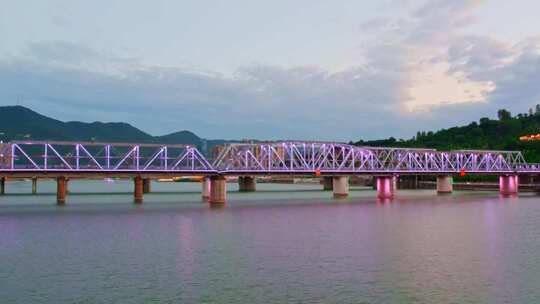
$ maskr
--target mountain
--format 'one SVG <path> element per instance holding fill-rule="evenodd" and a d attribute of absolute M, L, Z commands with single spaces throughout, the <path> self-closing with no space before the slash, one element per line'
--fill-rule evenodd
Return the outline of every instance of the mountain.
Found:
<path fill-rule="evenodd" d="M 20 106 L 2 106 L 0 109 L 0 138 L 5 141 L 16 140 L 57 140 L 100 141 L 141 142 L 150 142 L 154 140 L 152 136 L 126 123 L 107 123 L 95 122 L 91 123 L 75 122 L 63 122 L 40 114 L 27 108 Z"/>
<path fill-rule="evenodd" d="M 65 122 L 42 115 L 32 110 L 22 106 L 0 106 L 0 139 L 5 142 L 15 140 L 48 140 L 73 141 L 129 142 L 146 143 L 181 144 L 189 144 L 194 145 L 200 149 L 202 153 L 207 153 L 214 146 L 228 142 L 223 140 L 206 140 L 199 137 L 194 133 L 185 130 L 161 136 L 153 136 L 129 124 L 118 122 L 107 123 L 97 122 L 87 123 L 75 121 Z"/>
<path fill-rule="evenodd" d="M 176 132 L 169 134 L 161 136 L 157 136 L 153 138 L 156 142 L 170 144 L 178 143 L 187 144 L 191 144 L 198 145 L 202 144 L 202 139 L 190 131 L 184 130 L 182 131 Z"/>

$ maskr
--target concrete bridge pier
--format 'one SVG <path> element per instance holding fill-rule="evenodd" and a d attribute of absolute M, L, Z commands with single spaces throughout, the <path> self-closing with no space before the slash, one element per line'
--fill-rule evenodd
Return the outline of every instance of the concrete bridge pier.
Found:
<path fill-rule="evenodd" d="M 66 190 L 66 192 L 68 195 L 71 191 L 70 190 L 70 180 L 71 180 L 70 178 L 66 178 L 65 186 Z"/>
<path fill-rule="evenodd" d="M 66 200 L 67 188 L 67 178 L 65 177 L 57 177 L 57 204 L 60 205 L 64 205 Z"/>
<path fill-rule="evenodd" d="M 0 194 L 3 194 L 1 195 L 5 194 L 5 183 L 6 179 L 5 177 L 1 177 L 0 180 Z"/>
<path fill-rule="evenodd" d="M 202 183 L 202 199 L 204 200 L 208 200 L 210 197 L 210 180 L 208 177 L 204 177 L 202 180 L 201 185 Z"/>
<path fill-rule="evenodd" d="M 136 204 L 140 204 L 143 202 L 144 184 L 143 178 L 142 178 L 139 176 L 138 176 L 134 178 L 134 201 Z"/>
<path fill-rule="evenodd" d="M 151 191 L 151 179 L 149 178 L 144 178 L 143 181 L 143 193 L 150 193 Z"/>
<path fill-rule="evenodd" d="M 349 194 L 349 177 L 345 176 L 335 176 L 332 178 L 333 184 L 333 194 L 335 198 L 344 198 L 348 196 Z"/>
<path fill-rule="evenodd" d="M 212 204 L 225 204 L 226 200 L 226 180 L 225 176 L 217 175 L 219 176 L 211 176 L 210 179 L 210 192 L 209 203 Z"/>
<path fill-rule="evenodd" d="M 323 190 L 326 191 L 332 191 L 333 189 L 333 177 L 331 176 L 326 176 L 322 178 L 323 186 Z"/>
<path fill-rule="evenodd" d="M 32 194 L 37 194 L 37 179 L 36 177 L 32 177 L 31 181 L 32 183 Z"/>
<path fill-rule="evenodd" d="M 518 194 L 519 183 L 519 179 L 518 175 L 504 175 L 499 177 L 499 184 L 500 194 L 507 196 L 510 195 L 514 195 Z"/>
<path fill-rule="evenodd" d="M 379 176 L 375 178 L 377 179 L 376 180 L 377 198 L 382 199 L 391 199 L 395 196 L 394 195 L 396 187 L 395 177 L 393 176 Z"/>
<path fill-rule="evenodd" d="M 239 190 L 241 192 L 252 192 L 256 191 L 256 178 L 252 176 L 240 176 L 239 178 L 238 176 Z"/>
<path fill-rule="evenodd" d="M 440 175 L 442 176 L 437 176 L 437 193 L 440 194 L 448 194 L 453 192 L 453 177 L 448 175 Z"/>

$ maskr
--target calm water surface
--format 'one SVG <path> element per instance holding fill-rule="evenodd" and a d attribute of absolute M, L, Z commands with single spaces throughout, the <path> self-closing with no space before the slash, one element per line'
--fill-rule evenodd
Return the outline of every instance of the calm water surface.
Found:
<path fill-rule="evenodd" d="M 495 192 L 457 192 L 448 196 L 437 196 L 431 191 L 399 191 L 399 198 L 391 202 L 376 201 L 374 191 L 357 189 L 346 199 L 335 200 L 318 185 L 278 185 L 258 184 L 258 193 L 236 193 L 236 185 L 230 184 L 229 203 L 223 208 L 212 209 L 200 200 L 200 185 L 187 183 L 153 183 L 153 190 L 162 192 L 146 195 L 143 206 L 132 205 L 131 182 L 70 182 L 71 194 L 65 207 L 55 206 L 54 183 L 40 182 L 37 191 L 50 194 L 31 196 L 29 182 L 8 182 L 8 195 L 0 197 L 0 303 L 540 303 L 540 197 L 523 193 L 519 198 L 502 198 Z"/>

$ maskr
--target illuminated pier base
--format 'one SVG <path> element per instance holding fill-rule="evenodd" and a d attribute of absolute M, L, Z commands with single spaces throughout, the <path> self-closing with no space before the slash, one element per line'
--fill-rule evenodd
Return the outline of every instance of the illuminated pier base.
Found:
<path fill-rule="evenodd" d="M 60 205 L 64 205 L 66 200 L 67 186 L 67 179 L 64 177 L 58 177 L 57 180 L 57 204 Z"/>
<path fill-rule="evenodd" d="M 203 179 L 201 183 L 202 185 L 202 197 L 204 200 L 208 200 L 210 196 L 210 179 L 207 177 L 203 178 Z"/>
<path fill-rule="evenodd" d="M 151 191 L 151 180 L 150 178 L 146 178 L 144 179 L 143 180 L 143 193 L 150 193 Z"/>
<path fill-rule="evenodd" d="M 377 198 L 382 199 L 392 199 L 394 196 L 396 186 L 395 179 L 393 176 L 378 176 L 380 177 L 376 177 Z"/>
<path fill-rule="evenodd" d="M 445 175 L 446 176 L 437 176 L 437 193 L 441 194 L 445 194 L 452 193 L 453 191 L 453 178 L 454 177 Z"/>
<path fill-rule="evenodd" d="M 240 176 L 239 178 L 238 176 L 239 190 L 241 192 L 252 192 L 256 191 L 256 181 L 255 177 L 251 176 Z"/>
<path fill-rule="evenodd" d="M 324 177 L 322 178 L 323 182 L 323 190 L 328 191 L 332 191 L 333 189 L 333 177 L 329 176 L 331 177 Z"/>
<path fill-rule="evenodd" d="M 333 194 L 335 198 L 344 198 L 348 196 L 349 194 L 349 178 L 346 176 L 335 176 L 332 178 L 333 184 Z"/>
<path fill-rule="evenodd" d="M 210 192 L 209 203 L 214 204 L 224 204 L 226 201 L 226 178 L 223 176 L 213 176 L 211 177 L 210 178 Z"/>
<path fill-rule="evenodd" d="M 0 179 L 0 194 L 5 194 L 5 183 L 6 179 L 7 178 L 3 177 L 1 178 Z"/>
<path fill-rule="evenodd" d="M 143 179 L 139 176 L 138 176 L 134 178 L 134 202 L 137 204 L 139 204 L 143 202 L 144 184 L 144 183 Z"/>
<path fill-rule="evenodd" d="M 500 194 L 505 195 L 514 195 L 518 193 L 519 177 L 516 175 L 507 175 L 503 176 L 500 176 L 499 180 L 499 184 Z"/>

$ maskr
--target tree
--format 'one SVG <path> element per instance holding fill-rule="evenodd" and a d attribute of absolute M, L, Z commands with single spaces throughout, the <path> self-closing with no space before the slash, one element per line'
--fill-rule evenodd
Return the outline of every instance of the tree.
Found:
<path fill-rule="evenodd" d="M 529 116 L 533 116 L 534 112 L 533 114 L 533 109 L 531 108 L 529 108 L 529 113 L 528 111 L 529 115 Z"/>
<path fill-rule="evenodd" d="M 537 104 L 535 108 L 535 115 L 540 115 L 540 104 Z"/>
<path fill-rule="evenodd" d="M 512 117 L 510 112 L 505 109 L 499 109 L 497 113 L 500 121 L 510 120 Z"/>
<path fill-rule="evenodd" d="M 482 117 L 484 118 L 480 118 L 479 123 L 480 121 L 480 125 L 485 125 L 489 123 L 490 119 L 486 117 Z"/>

